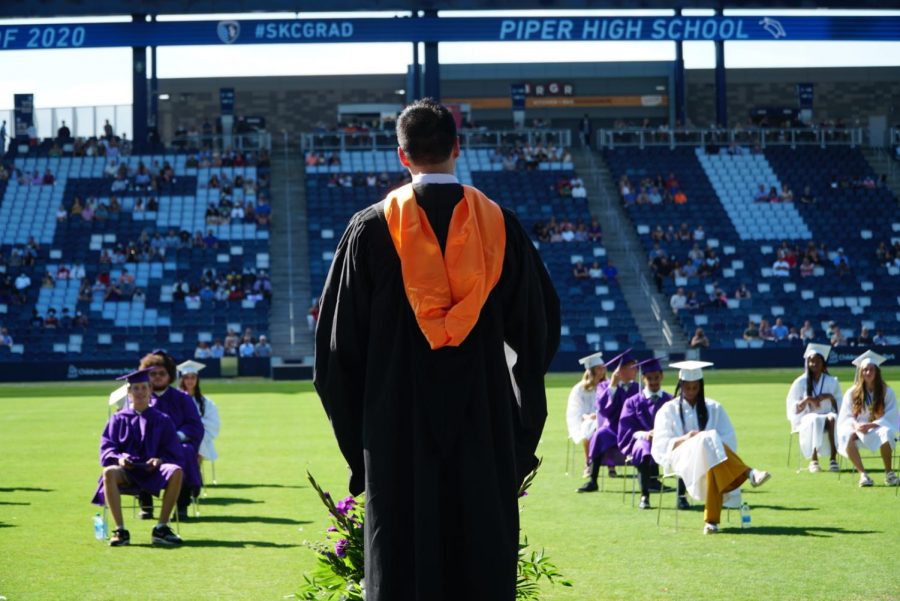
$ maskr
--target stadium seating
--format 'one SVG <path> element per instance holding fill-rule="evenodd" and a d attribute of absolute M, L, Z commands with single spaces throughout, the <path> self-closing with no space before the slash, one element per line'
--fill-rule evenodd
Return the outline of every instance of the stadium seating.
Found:
<path fill-rule="evenodd" d="M 123 209 L 106 220 L 86 221 L 76 216 L 57 222 L 56 212 L 61 203 L 69 211 L 75 198 L 109 201 L 112 178 L 104 178 L 105 159 L 98 157 L 16 157 L 14 166 L 27 173 L 49 169 L 56 177 L 55 185 L 22 185 L 13 178 L 0 191 L 0 252 L 7 257 L 13 247 L 22 247 L 32 235 L 40 247 L 34 266 L 5 267 L 12 278 L 24 271 L 33 280 L 24 304 L 0 304 L 0 323 L 9 330 L 16 344 L 11 350 L 0 346 L 0 360 L 57 360 L 76 356 L 83 360 L 135 359 L 152 348 L 165 348 L 178 357 L 191 357 L 198 342 L 224 337 L 228 327 L 253 328 L 256 333 L 268 333 L 268 302 L 208 301 L 192 304 L 173 300 L 173 284 L 180 280 L 196 284 L 207 269 L 222 273 L 269 269 L 269 229 L 250 222 L 206 226 L 205 211 L 209 201 L 218 202 L 218 191 L 206 187 L 212 172 L 257 180 L 257 167 L 190 168 L 185 154 L 132 156 L 121 160 L 130 166 L 170 163 L 176 176 L 153 193 L 131 190 L 116 193 Z M 189 232 L 211 232 L 220 240 L 217 248 L 168 250 L 163 259 L 102 266 L 99 260 L 101 253 L 158 232 L 164 234 L 172 228 Z M 83 264 L 86 277 L 92 284 L 105 268 L 114 282 L 125 267 L 135 278 L 135 288 L 144 291 L 144 299 L 104 300 L 103 293 L 79 300 L 79 280 L 59 279 L 52 288 L 40 285 L 45 273 L 55 274 L 60 265 Z M 30 325 L 33 310 L 43 317 L 52 307 L 60 318 L 64 307 L 72 317 L 80 310 L 89 318 L 88 328 L 48 329 Z M 134 212 L 135 199 L 152 196 L 158 198 L 158 211 Z M 254 193 L 235 189 L 234 199 L 254 200 Z"/>
<path fill-rule="evenodd" d="M 600 242 L 575 242 L 539 243 L 535 241 L 547 266 L 562 301 L 561 351 L 586 353 L 597 350 L 616 351 L 630 346 L 639 349 L 645 348 L 617 282 L 602 280 L 576 280 L 572 274 L 573 264 L 579 259 L 589 266 L 595 261 L 606 266 L 606 250 Z M 384 198 L 385 188 L 363 186 L 343 187 L 328 184 L 333 173 L 362 174 L 388 172 L 391 181 L 396 182 L 403 177 L 394 151 L 357 151 L 339 153 L 341 165 L 307 167 L 306 183 L 309 224 L 311 286 L 314 291 L 321 290 L 337 241 L 353 213 Z M 531 232 L 535 223 L 547 221 L 551 217 L 591 223 L 587 200 L 559 196 L 554 185 L 562 177 L 574 178 L 572 163 L 541 163 L 535 171 L 504 171 L 502 165 L 491 160 L 491 149 L 464 150 L 457 165 L 460 182 L 474 185 L 516 213 L 526 230 Z"/>
<path fill-rule="evenodd" d="M 653 248 L 651 233 L 656 226 L 703 225 L 707 243 L 719 251 L 722 273 L 707 278 L 667 279 L 662 290 L 668 297 L 680 286 L 706 300 L 717 285 L 730 297 L 741 283 L 749 287 L 753 297 L 745 300 L 729 299 L 727 309 L 709 305 L 693 312 L 682 311 L 679 316 L 689 338 L 697 327 L 703 327 L 715 348 L 741 348 L 791 344 L 742 340 L 742 333 L 749 319 L 774 321 L 781 316 L 787 326 L 798 328 L 810 319 L 820 341 L 825 339 L 829 322 L 835 321 L 849 339 L 857 335 L 862 327 L 882 329 L 892 344 L 898 342 L 900 280 L 897 269 L 880 266 L 874 258 L 878 241 L 896 239 L 900 226 L 895 199 L 887 189 L 852 185 L 874 175 L 859 150 L 844 147 L 823 149 L 774 147 L 761 154 L 731 154 L 724 150 L 709 156 L 702 149 L 680 148 L 614 149 L 604 153 L 614 177 L 628 175 L 632 182 L 661 173 L 674 172 L 688 196 L 688 204 L 630 205 L 628 211 L 648 252 Z M 782 241 L 805 248 L 808 243 L 826 244 L 825 262 L 808 277 L 801 277 L 795 268 L 789 277 L 777 277 L 771 269 Z M 787 183 L 796 195 L 793 203 L 756 203 L 753 199 L 760 183 L 781 190 L 781 183 Z M 683 261 L 694 242 L 663 242 L 664 251 Z M 840 248 L 848 258 L 853 273 L 839 277 L 831 261 Z M 816 198 L 816 203 L 796 202 L 807 184 Z M 845 182 L 832 188 L 831 181 Z"/>

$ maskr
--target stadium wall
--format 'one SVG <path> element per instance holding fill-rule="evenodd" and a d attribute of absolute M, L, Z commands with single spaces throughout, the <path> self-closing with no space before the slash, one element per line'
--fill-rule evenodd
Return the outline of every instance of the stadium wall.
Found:
<path fill-rule="evenodd" d="M 212 121 L 219 113 L 218 88 L 233 87 L 236 92 L 235 114 L 265 116 L 270 133 L 285 130 L 294 134 L 313 130 L 319 122 L 333 127 L 340 103 L 402 103 L 407 82 L 405 74 L 162 79 L 158 89 L 171 97 L 160 103 L 160 130 L 165 139 L 170 139 L 179 124 L 200 126 L 206 117 Z M 666 96 L 671 88 L 671 63 L 657 63 L 576 63 L 550 64 L 442 65 L 442 88 L 444 99 L 509 98 L 509 84 L 526 81 L 535 84 L 554 82 L 573 85 L 575 94 L 572 100 L 561 99 L 559 107 L 528 108 L 526 119 L 550 119 L 554 126 L 575 128 L 585 111 L 593 117 L 595 127 L 609 126 L 618 118 L 638 123 L 646 117 L 656 124 L 667 120 L 670 112 L 668 104 L 651 106 L 604 105 L 610 98 Z M 796 83 L 814 83 L 814 119 L 844 119 L 848 124 L 871 115 L 885 115 L 894 122 L 900 112 L 900 67 L 801 69 L 737 69 L 728 71 L 729 114 L 734 122 L 744 122 L 756 107 L 796 107 L 798 103 Z M 705 126 L 713 121 L 715 112 L 714 75 L 713 70 L 687 70 L 687 115 L 696 126 Z M 507 108 L 474 108 L 473 118 L 477 124 L 504 127 L 511 126 L 511 111 Z M 597 106 L 582 106 L 583 97 L 590 97 Z"/>

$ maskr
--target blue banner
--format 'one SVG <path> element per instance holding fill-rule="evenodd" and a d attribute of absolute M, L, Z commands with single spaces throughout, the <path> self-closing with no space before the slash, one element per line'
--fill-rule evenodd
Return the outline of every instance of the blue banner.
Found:
<path fill-rule="evenodd" d="M 438 18 L 247 20 L 110 23 L 95 24 L 11 25 L 0 26 L 0 50 L 11 50 L 106 47 L 311 43 L 556 41 L 689 41 L 702 40 L 811 41 L 900 41 L 900 18 L 896 17 L 642 17 Z"/>
<path fill-rule="evenodd" d="M 34 103 L 33 94 L 14 94 L 14 133 L 13 138 L 19 141 L 27 139 L 29 128 L 34 125 Z"/>

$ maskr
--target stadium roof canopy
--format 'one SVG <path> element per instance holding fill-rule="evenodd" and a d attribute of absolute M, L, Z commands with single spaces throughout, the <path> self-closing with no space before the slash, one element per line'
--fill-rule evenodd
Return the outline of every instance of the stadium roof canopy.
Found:
<path fill-rule="evenodd" d="M 741 9 L 830 8 L 875 9 L 898 8 L 900 3 L 894 0 L 684 0 L 677 2 L 661 0 L 389 0 L 293 0 L 146 0 L 142 2 L 123 2 L 119 0 L 41 0 L 37 1 L 0 1 L 0 18 L 31 18 L 105 16 L 133 14 L 199 14 L 222 13 L 289 12 L 315 13 L 324 12 L 443 10 L 509 10 L 636 9 L 710 8 Z"/>

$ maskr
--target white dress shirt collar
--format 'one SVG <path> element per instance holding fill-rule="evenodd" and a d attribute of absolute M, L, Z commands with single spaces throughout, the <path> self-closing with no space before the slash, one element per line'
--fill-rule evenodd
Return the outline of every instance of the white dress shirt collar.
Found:
<path fill-rule="evenodd" d="M 420 173 L 412 176 L 412 184 L 458 184 L 459 182 L 456 176 L 452 174 L 440 173 Z"/>

